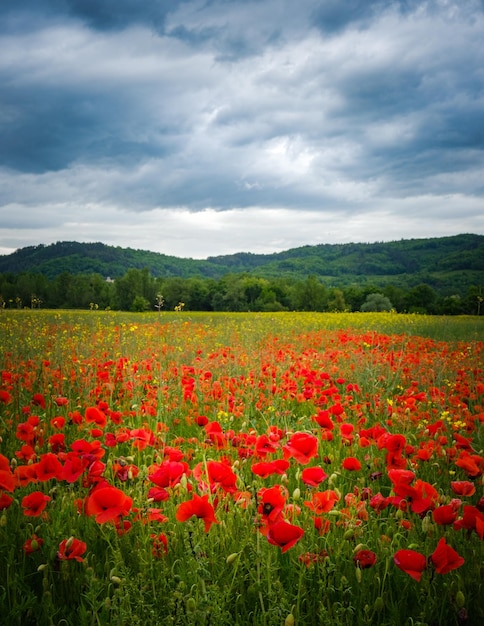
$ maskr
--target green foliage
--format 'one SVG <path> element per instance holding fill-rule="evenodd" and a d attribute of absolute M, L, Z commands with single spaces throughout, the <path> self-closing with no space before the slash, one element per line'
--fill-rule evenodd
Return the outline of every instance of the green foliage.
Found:
<path fill-rule="evenodd" d="M 23 248 L 9 255 L 0 256 L 0 272 L 26 273 L 35 271 L 51 279 L 63 273 L 78 274 L 98 274 L 105 277 L 122 278 L 130 269 L 147 270 L 153 277 L 208 278 L 220 279 L 229 274 L 248 274 L 267 279 L 286 277 L 299 281 L 315 275 L 320 282 L 341 288 L 365 282 L 378 285 L 381 289 L 389 284 L 398 284 L 407 289 L 424 282 L 447 297 L 457 293 L 462 296 L 471 284 L 482 284 L 484 273 L 484 235 L 464 234 L 450 237 L 406 240 L 374 243 L 326 244 L 296 248 L 273 254 L 238 253 L 199 260 L 170 256 L 154 252 L 109 246 L 99 243 L 58 242 L 51 245 L 42 245 Z"/>
<path fill-rule="evenodd" d="M 390 311 L 393 306 L 389 298 L 384 295 L 380 293 L 372 293 L 367 296 L 360 310 L 363 312 L 375 312 Z"/>
<path fill-rule="evenodd" d="M 146 251 L 117 248 L 100 243 L 86 244 L 67 242 L 21 249 L 11 255 L 0 257 L 0 308 L 58 308 L 136 310 L 155 310 L 157 293 L 163 293 L 165 311 L 172 310 L 183 301 L 185 311 L 360 311 L 369 296 L 379 294 L 388 299 L 397 312 L 457 315 L 482 313 L 484 237 L 477 235 L 460 235 L 452 237 L 369 244 L 351 244 L 307 246 L 271 255 L 239 254 L 209 258 L 205 261 L 177 258 Z"/>

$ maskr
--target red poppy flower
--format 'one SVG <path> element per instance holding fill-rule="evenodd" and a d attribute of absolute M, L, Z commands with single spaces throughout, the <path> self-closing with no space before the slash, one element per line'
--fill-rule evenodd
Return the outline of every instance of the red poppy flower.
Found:
<path fill-rule="evenodd" d="M 402 469 L 390 469 L 388 472 L 388 476 L 394 485 L 404 484 L 409 485 L 412 483 L 416 476 L 414 472 L 410 470 Z"/>
<path fill-rule="evenodd" d="M 268 523 L 274 523 L 280 519 L 282 519 L 282 512 L 286 502 L 286 497 L 282 494 L 282 489 L 280 485 L 274 485 L 273 487 L 261 489 L 258 493 L 259 501 L 258 511 Z"/>
<path fill-rule="evenodd" d="M 125 458 L 121 458 L 113 462 L 113 470 L 116 478 L 123 482 L 137 478 L 139 474 L 139 469 L 136 465 L 128 463 L 123 459 Z"/>
<path fill-rule="evenodd" d="M 425 556 L 413 550 L 403 549 L 394 554 L 394 561 L 397 567 L 419 582 L 423 572 L 426 568 L 427 564 L 427 560 Z"/>
<path fill-rule="evenodd" d="M 53 454 L 58 454 L 59 452 L 63 452 L 66 448 L 65 441 L 65 437 L 64 433 L 57 433 L 50 436 L 48 441 L 50 449 Z"/>
<path fill-rule="evenodd" d="M 36 437 L 36 433 L 35 429 L 33 425 L 27 422 L 23 422 L 18 424 L 16 430 L 16 438 L 27 443 L 32 444 L 34 443 Z"/>
<path fill-rule="evenodd" d="M 360 549 L 353 557 L 354 564 L 361 569 L 365 569 L 371 567 L 376 563 L 377 559 L 376 555 L 373 551 L 366 549 Z"/>
<path fill-rule="evenodd" d="M 271 454 L 277 451 L 279 447 L 278 443 L 271 440 L 268 435 L 263 434 L 258 437 L 255 444 L 255 455 L 261 458 L 265 458 L 269 454 Z"/>
<path fill-rule="evenodd" d="M 434 522 L 439 525 L 448 525 L 452 524 L 456 521 L 458 513 L 458 509 L 460 505 L 460 501 L 456 501 L 455 503 L 452 503 L 438 507 L 432 512 Z"/>
<path fill-rule="evenodd" d="M 81 555 L 84 554 L 87 548 L 87 544 L 80 540 L 73 537 L 68 538 L 70 539 L 65 539 L 60 543 L 58 552 L 57 553 L 57 557 L 61 560 L 75 560 L 79 562 L 85 561 L 84 560 Z"/>
<path fill-rule="evenodd" d="M 209 495 L 199 496 L 195 493 L 192 499 L 181 504 L 179 506 L 176 512 L 176 520 L 183 522 L 194 516 L 200 519 L 203 519 L 205 527 L 205 532 L 209 532 L 210 528 L 213 523 L 219 523 L 215 516 L 214 508 L 208 499 Z"/>
<path fill-rule="evenodd" d="M 205 430 L 207 437 L 207 443 L 212 443 L 217 449 L 221 449 L 227 447 L 227 437 L 223 430 L 221 426 L 218 422 L 214 421 L 215 422 L 210 422 L 205 426 Z"/>
<path fill-rule="evenodd" d="M 206 463 L 200 463 L 194 468 L 193 473 L 194 477 L 198 480 L 202 489 L 209 487 L 212 493 L 214 492 L 219 488 L 228 493 L 234 493 L 237 489 L 236 485 L 237 477 L 228 462 L 210 461 Z M 205 481 L 208 477 L 209 485 L 206 485 Z"/>
<path fill-rule="evenodd" d="M 261 462 L 252 464 L 251 471 L 255 474 L 263 478 L 266 478 L 271 475 L 276 474 L 283 475 L 289 467 L 289 461 L 282 459 L 272 461 L 268 462 Z"/>
<path fill-rule="evenodd" d="M 23 547 L 25 554 L 29 555 L 39 550 L 45 541 L 41 538 L 39 538 L 35 533 L 33 536 L 24 542 Z"/>
<path fill-rule="evenodd" d="M 161 509 L 157 508 L 149 508 L 146 510 L 140 511 L 137 509 L 132 509 L 137 513 L 133 521 L 137 522 L 140 521 L 144 524 L 151 522 L 155 522 L 164 523 L 168 521 L 168 518 L 162 513 Z"/>
<path fill-rule="evenodd" d="M 156 558 L 160 558 L 164 556 L 168 553 L 168 539 L 164 532 L 160 534 L 151 534 L 150 537 L 153 541 L 152 548 L 152 555 Z"/>
<path fill-rule="evenodd" d="M 484 457 L 480 456 L 476 454 L 470 455 L 467 451 L 463 450 L 455 464 L 462 469 L 467 473 L 469 477 L 477 478 L 477 477 L 481 476 L 484 470 Z"/>
<path fill-rule="evenodd" d="M 37 454 L 34 448 L 31 445 L 23 444 L 20 449 L 15 452 L 15 456 L 19 459 L 26 463 L 33 462 L 37 458 Z"/>
<path fill-rule="evenodd" d="M 158 487 L 163 488 L 172 487 L 179 483 L 183 475 L 189 473 L 189 467 L 186 462 L 176 461 L 165 461 L 159 465 L 155 465 L 150 468 L 149 479 L 152 482 Z"/>
<path fill-rule="evenodd" d="M 326 490 L 326 491 L 314 493 L 311 501 L 305 501 L 304 504 L 311 510 L 316 514 L 320 514 L 331 511 L 339 498 L 334 490 Z"/>
<path fill-rule="evenodd" d="M 39 491 L 35 491 L 30 494 L 24 497 L 21 504 L 24 509 L 24 515 L 36 517 L 41 515 L 51 498 Z"/>
<path fill-rule="evenodd" d="M 67 454 L 66 459 L 64 463 L 62 474 L 62 479 L 69 483 L 74 483 L 83 473 L 89 464 L 89 460 L 86 458 L 82 458 L 78 456 L 75 453 L 71 452 Z"/>
<path fill-rule="evenodd" d="M 321 535 L 328 533 L 331 527 L 331 524 L 329 519 L 324 519 L 321 517 L 314 517 L 313 520 L 314 527 L 318 532 Z"/>
<path fill-rule="evenodd" d="M 119 518 L 128 514 L 132 505 L 132 498 L 128 496 L 121 490 L 115 487 L 109 485 L 99 487 L 93 490 L 87 500 L 86 507 L 86 515 L 95 516 L 97 523 L 104 523 L 110 521 L 116 522 Z"/>
<path fill-rule="evenodd" d="M 312 487 L 316 487 L 327 478 L 327 475 L 322 468 L 318 467 L 312 467 L 310 468 L 306 468 L 302 471 L 301 478 L 304 483 Z"/>
<path fill-rule="evenodd" d="M 374 511 L 379 512 L 387 508 L 390 503 L 389 498 L 385 497 L 379 492 L 370 498 L 370 506 Z"/>
<path fill-rule="evenodd" d="M 130 435 L 133 441 L 132 446 L 139 450 L 144 450 L 148 446 L 153 446 L 155 439 L 154 433 L 150 429 L 146 428 L 139 428 L 137 429 L 133 429 L 130 431 Z"/>
<path fill-rule="evenodd" d="M 465 529 L 470 531 L 475 530 L 481 540 L 484 538 L 484 514 L 476 507 L 469 505 L 465 505 L 463 508 L 463 517 L 454 523 L 454 530 Z"/>
<path fill-rule="evenodd" d="M 15 487 L 15 478 L 13 473 L 12 473 L 9 460 L 4 456 L 0 454 L 0 489 L 11 492 L 13 492 Z"/>
<path fill-rule="evenodd" d="M 334 428 L 334 424 L 332 421 L 328 410 L 321 410 L 312 418 L 322 429 L 333 430 Z"/>
<path fill-rule="evenodd" d="M 33 463 L 28 465 L 19 465 L 15 468 L 14 472 L 15 482 L 16 487 L 23 487 L 31 483 L 37 483 L 36 470 L 36 465 L 37 464 Z"/>
<path fill-rule="evenodd" d="M 4 390 L 0 390 L 0 401 L 5 404 L 9 404 L 12 400 L 12 396 L 8 391 Z"/>
<path fill-rule="evenodd" d="M 52 453 L 45 453 L 37 464 L 37 480 L 44 482 L 54 478 L 58 480 L 62 479 L 63 468 L 57 456 Z"/>
<path fill-rule="evenodd" d="M 209 421 L 207 417 L 203 415 L 197 415 L 194 420 L 197 425 L 202 427 L 209 423 L 207 422 Z"/>
<path fill-rule="evenodd" d="M 469 481 L 453 481 L 450 483 L 453 491 L 456 495 L 461 496 L 471 496 L 475 494 L 476 490 L 475 484 Z"/>
<path fill-rule="evenodd" d="M 401 483 L 395 484 L 394 489 L 396 495 L 407 499 L 410 503 L 411 511 L 417 514 L 422 514 L 430 510 L 434 509 L 439 498 L 439 495 L 437 491 L 430 483 L 418 479 L 413 486 Z"/>
<path fill-rule="evenodd" d="M 286 445 L 283 446 L 284 457 L 287 459 L 292 457 L 298 462 L 303 465 L 308 464 L 311 458 L 317 456 L 318 452 L 318 439 L 314 435 L 300 432 L 295 432 Z"/>
<path fill-rule="evenodd" d="M 0 511 L 1 511 L 8 508 L 12 503 L 14 499 L 10 496 L 7 494 L 3 493 L 1 494 L 0 495 Z"/>
<path fill-rule="evenodd" d="M 359 460 L 353 457 L 348 457 L 343 460 L 342 465 L 343 468 L 349 471 L 357 471 L 361 470 L 361 464 Z"/>
<path fill-rule="evenodd" d="M 147 498 L 155 502 L 159 502 L 169 500 L 170 494 L 165 488 L 157 487 L 153 487 L 148 490 Z"/>
<path fill-rule="evenodd" d="M 453 548 L 446 543 L 446 539 L 442 537 L 430 558 L 438 574 L 444 574 L 460 567 L 465 563 L 464 558 L 459 555 Z"/>
<path fill-rule="evenodd" d="M 88 407 L 85 412 L 85 418 L 87 423 L 93 423 L 97 424 L 100 428 L 104 428 L 106 424 L 107 420 L 106 414 L 101 410 L 97 407 Z"/>
<path fill-rule="evenodd" d="M 44 396 L 40 393 L 36 393 L 33 395 L 32 404 L 39 406 L 44 409 L 46 408 L 46 402 Z"/>
<path fill-rule="evenodd" d="M 340 433 L 344 444 L 351 444 L 353 440 L 354 436 L 353 432 L 354 430 L 354 425 L 350 423 L 344 423 L 340 425 Z"/>
<path fill-rule="evenodd" d="M 303 563 L 308 568 L 315 563 L 322 562 L 328 557 L 328 553 L 324 550 L 318 553 L 314 553 L 308 552 L 299 556 L 298 558 L 299 562 Z"/>
<path fill-rule="evenodd" d="M 304 530 L 296 525 L 293 525 L 281 519 L 274 524 L 269 525 L 267 536 L 269 543 L 281 547 L 283 552 L 285 552 L 295 545 L 301 538 L 304 534 Z"/>

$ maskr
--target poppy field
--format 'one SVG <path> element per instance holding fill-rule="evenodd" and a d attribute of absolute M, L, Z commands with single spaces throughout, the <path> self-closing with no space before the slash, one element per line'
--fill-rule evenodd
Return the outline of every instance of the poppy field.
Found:
<path fill-rule="evenodd" d="M 392 314 L 254 313 L 245 314 L 170 312 L 139 314 L 107 312 L 0 311 L 0 622 L 22 626 L 227 625 L 473 625 L 483 623 L 484 462 L 482 428 L 484 420 L 484 323 L 477 317 L 448 318 Z"/>

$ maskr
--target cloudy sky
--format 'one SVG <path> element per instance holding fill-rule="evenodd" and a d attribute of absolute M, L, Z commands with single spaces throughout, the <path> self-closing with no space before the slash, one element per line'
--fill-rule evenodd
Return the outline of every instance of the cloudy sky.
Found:
<path fill-rule="evenodd" d="M 308 244 L 366 242 L 484 232 L 484 0 L 147 0 L 0 0 L 0 255 L 22 247 L 58 241 L 101 241 L 108 244 L 151 250 L 181 257 L 201 258 L 243 251 L 269 253 Z"/>

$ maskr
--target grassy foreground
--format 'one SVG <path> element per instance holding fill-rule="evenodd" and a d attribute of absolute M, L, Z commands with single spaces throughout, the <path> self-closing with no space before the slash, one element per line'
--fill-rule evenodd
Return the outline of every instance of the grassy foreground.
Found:
<path fill-rule="evenodd" d="M 484 419 L 483 318 L 410 316 L 391 314 L 230 314 L 4 311 L 0 312 L 0 612 L 2 623 L 16 625 L 247 625 L 318 624 L 459 625 L 483 623 L 483 424 Z"/>

